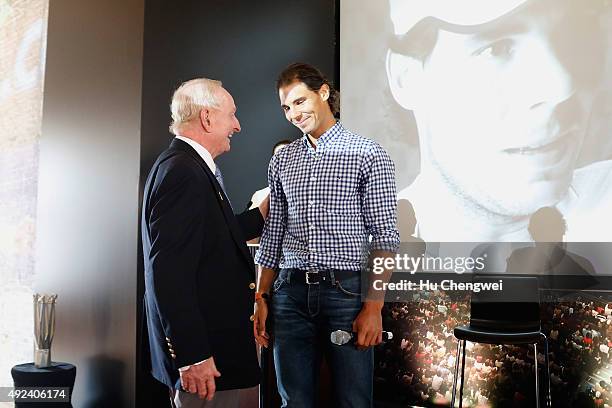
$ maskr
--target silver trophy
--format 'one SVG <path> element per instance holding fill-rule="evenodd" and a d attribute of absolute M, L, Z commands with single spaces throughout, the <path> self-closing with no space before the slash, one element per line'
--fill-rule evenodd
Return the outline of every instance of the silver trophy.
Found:
<path fill-rule="evenodd" d="M 51 367 L 51 345 L 53 340 L 55 328 L 55 308 L 57 296 L 55 293 L 50 295 L 37 293 L 33 295 L 34 317 L 34 330 L 36 345 L 34 356 L 34 363 L 37 368 Z"/>

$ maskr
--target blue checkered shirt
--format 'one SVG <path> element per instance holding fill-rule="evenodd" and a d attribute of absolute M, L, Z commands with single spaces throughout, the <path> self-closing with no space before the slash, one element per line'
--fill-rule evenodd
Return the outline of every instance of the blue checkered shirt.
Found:
<path fill-rule="evenodd" d="M 315 150 L 309 143 L 306 135 L 281 149 L 270 161 L 268 179 L 271 192 L 270 210 L 261 239 L 260 248 L 256 256 L 256 263 L 268 268 L 296 268 L 315 271 L 324 269 L 361 270 L 365 248 L 396 252 L 399 245 L 399 235 L 396 224 L 396 193 L 394 165 L 386 151 L 375 142 L 352 133 L 345 129 L 339 121 L 319 138 Z"/>

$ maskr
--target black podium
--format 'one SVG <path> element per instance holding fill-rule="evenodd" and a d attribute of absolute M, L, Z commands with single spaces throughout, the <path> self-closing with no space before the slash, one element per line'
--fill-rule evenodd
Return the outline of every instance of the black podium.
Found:
<path fill-rule="evenodd" d="M 43 368 L 36 368 L 33 363 L 29 363 L 17 365 L 12 368 L 11 373 L 14 383 L 15 389 L 30 388 L 40 389 L 68 388 L 67 402 L 60 402 L 48 401 L 35 402 L 30 399 L 31 402 L 20 402 L 18 398 L 15 401 L 15 407 L 20 408 L 33 408 L 37 407 L 50 408 L 72 408 L 71 397 L 74 385 L 76 374 L 76 367 L 70 363 L 53 362 L 51 367 Z M 33 390 L 32 395 L 41 395 Z"/>

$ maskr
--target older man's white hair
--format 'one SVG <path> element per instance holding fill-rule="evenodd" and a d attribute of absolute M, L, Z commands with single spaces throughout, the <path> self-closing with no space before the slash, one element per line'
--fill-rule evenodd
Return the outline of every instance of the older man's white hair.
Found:
<path fill-rule="evenodd" d="M 187 81 L 180 85 L 173 95 L 171 105 L 171 110 L 172 122 L 170 126 L 170 131 L 174 134 L 178 134 L 182 126 L 198 117 L 202 109 L 207 108 L 219 108 L 219 102 L 217 96 L 217 92 L 222 86 L 221 81 L 204 78 L 198 78 Z"/>

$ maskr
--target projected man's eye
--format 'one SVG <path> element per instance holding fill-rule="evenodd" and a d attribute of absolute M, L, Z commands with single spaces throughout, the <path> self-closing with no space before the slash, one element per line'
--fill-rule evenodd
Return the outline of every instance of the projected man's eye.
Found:
<path fill-rule="evenodd" d="M 510 39 L 502 39 L 504 40 L 499 40 L 480 48 L 471 54 L 474 56 L 484 58 L 508 59 L 513 55 L 514 51 L 514 41 Z"/>

